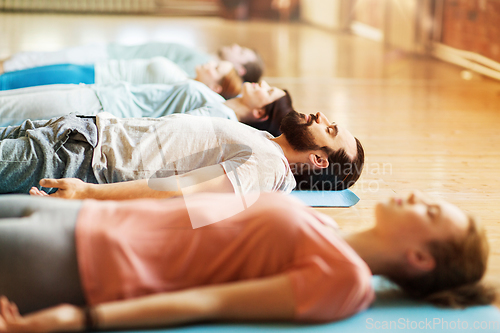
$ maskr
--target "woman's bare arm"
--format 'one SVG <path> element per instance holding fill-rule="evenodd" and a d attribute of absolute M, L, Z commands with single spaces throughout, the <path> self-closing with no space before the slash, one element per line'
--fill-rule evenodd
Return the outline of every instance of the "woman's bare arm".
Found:
<path fill-rule="evenodd" d="M 175 292 L 158 294 L 122 301 L 101 304 L 94 308 L 97 321 L 97 328 L 102 330 L 116 329 L 162 327 L 208 320 L 242 320 L 246 321 L 255 320 L 292 320 L 294 315 L 295 304 L 291 282 L 288 275 L 283 274 L 264 278 L 196 288 Z M 20 318 L 26 321 L 26 325 L 36 316 L 37 328 L 44 328 L 44 318 L 39 314 L 43 313 L 47 320 L 47 330 L 37 330 L 41 332 L 67 330 L 80 331 L 84 329 L 82 310 L 72 310 L 67 306 L 48 309 L 43 312 Z M 53 314 L 58 308 L 60 312 L 65 311 L 66 316 Z M 34 328 L 26 326 L 27 331 Z M 6 317 L 2 312 L 4 323 Z"/>
<path fill-rule="evenodd" d="M 293 318 L 294 312 L 294 301 L 291 283 L 288 275 L 281 275 L 266 278 L 204 287 L 183 291 L 150 296 L 137 299 L 99 305 L 95 308 L 97 315 L 100 329 L 166 326 L 194 322 L 204 320 L 289 320 Z"/>

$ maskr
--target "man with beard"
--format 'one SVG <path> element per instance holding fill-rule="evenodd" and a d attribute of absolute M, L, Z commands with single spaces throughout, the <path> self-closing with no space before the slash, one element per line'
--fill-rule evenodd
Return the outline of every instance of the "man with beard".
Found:
<path fill-rule="evenodd" d="M 344 128 L 328 121 L 323 114 L 305 115 L 292 111 L 282 121 L 282 136 L 274 137 L 266 132 L 224 119 L 198 117 L 187 115 L 173 115 L 156 119 L 148 118 L 116 118 L 106 113 L 100 113 L 94 118 L 79 118 L 73 115 L 51 120 L 44 124 L 27 121 L 20 126 L 1 129 L 0 153 L 4 162 L 0 168 L 0 193 L 24 193 L 32 186 L 44 186 L 31 188 L 30 195 L 51 195 L 55 197 L 78 199 L 90 198 L 115 200 L 151 197 L 164 198 L 200 192 L 232 192 L 241 195 L 252 193 L 277 191 L 290 192 L 296 185 L 294 173 L 299 176 L 306 170 L 320 171 L 334 169 L 325 181 L 332 182 L 328 189 L 339 189 L 348 187 L 359 177 L 363 163 L 363 150 L 358 140 Z"/>

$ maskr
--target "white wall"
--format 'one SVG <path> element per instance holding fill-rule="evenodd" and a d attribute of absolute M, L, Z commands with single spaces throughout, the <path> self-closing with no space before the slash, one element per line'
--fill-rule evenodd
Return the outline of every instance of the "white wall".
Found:
<path fill-rule="evenodd" d="M 346 11 L 349 1 L 343 0 L 301 0 L 301 17 L 303 21 L 325 28 L 333 30 L 340 30 L 345 28 L 348 23 L 347 20 L 349 16 L 349 11 Z"/>

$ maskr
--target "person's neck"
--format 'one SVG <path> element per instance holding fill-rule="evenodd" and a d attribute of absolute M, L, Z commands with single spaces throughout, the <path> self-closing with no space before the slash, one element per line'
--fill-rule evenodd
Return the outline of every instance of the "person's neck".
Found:
<path fill-rule="evenodd" d="M 274 142 L 280 146 L 286 158 L 291 166 L 304 163 L 308 163 L 308 157 L 310 153 L 309 151 L 305 152 L 300 152 L 294 149 L 283 134 L 275 138 L 269 139 Z"/>
<path fill-rule="evenodd" d="M 401 260 L 401 255 L 390 243 L 378 236 L 376 229 L 371 228 L 365 231 L 345 235 L 343 238 L 367 264 L 374 275 L 383 275 L 389 271 L 392 264 Z"/>
<path fill-rule="evenodd" d="M 251 111 L 249 107 L 245 104 L 243 102 L 241 97 L 234 97 L 236 98 L 229 99 L 224 102 L 225 106 L 226 106 L 232 109 L 235 113 L 237 118 L 240 122 L 246 120 L 247 116 Z"/>

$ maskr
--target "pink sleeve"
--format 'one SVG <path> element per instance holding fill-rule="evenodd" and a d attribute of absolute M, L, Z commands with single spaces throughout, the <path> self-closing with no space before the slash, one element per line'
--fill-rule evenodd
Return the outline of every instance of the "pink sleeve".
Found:
<path fill-rule="evenodd" d="M 295 321 L 316 322 L 333 321 L 348 317 L 367 308 L 374 299 L 374 293 L 371 284 L 371 274 L 365 271 L 361 268 L 349 262 L 341 262 L 336 264 L 334 269 L 329 265 L 319 256 L 309 256 L 293 270 L 290 272 L 294 291 L 296 304 L 295 317 Z"/>

